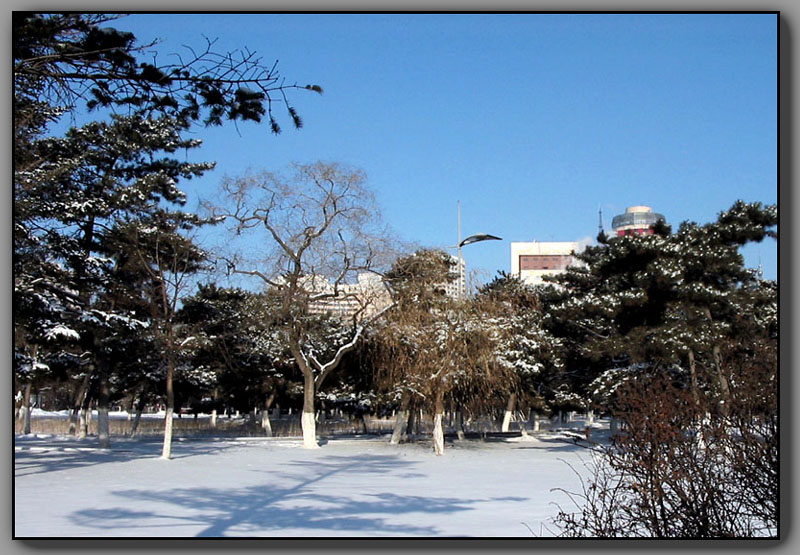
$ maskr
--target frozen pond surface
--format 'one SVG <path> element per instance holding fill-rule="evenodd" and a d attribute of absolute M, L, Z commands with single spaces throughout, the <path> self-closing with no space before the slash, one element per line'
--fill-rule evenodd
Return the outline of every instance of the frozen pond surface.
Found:
<path fill-rule="evenodd" d="M 55 436 L 15 436 L 15 537 L 20 538 L 43 537 L 312 537 L 316 536 L 375 537 L 519 537 L 552 536 L 556 532 L 549 520 L 557 511 L 556 503 L 570 508 L 568 496 L 552 488 L 580 491 L 580 482 L 573 469 L 586 473 L 582 462 L 590 460 L 590 453 L 563 434 L 545 432 L 536 441 L 504 440 L 469 440 L 448 442 L 444 456 L 434 456 L 429 442 L 391 446 L 386 438 L 338 438 L 329 440 L 319 449 L 302 449 L 300 438 L 188 439 L 173 442 L 173 460 L 160 460 L 161 443 L 155 439 L 115 439 L 109 451 L 97 450 L 95 438 L 84 440 Z"/>

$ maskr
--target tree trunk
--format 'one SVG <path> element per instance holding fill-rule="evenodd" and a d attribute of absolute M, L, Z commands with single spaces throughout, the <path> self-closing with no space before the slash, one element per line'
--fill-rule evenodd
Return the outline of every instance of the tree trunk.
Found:
<path fill-rule="evenodd" d="M 165 413 L 165 417 L 164 438 L 161 458 L 168 460 L 171 458 L 171 447 L 173 432 L 173 417 L 174 409 L 168 406 Z"/>
<path fill-rule="evenodd" d="M 171 355 L 168 355 L 166 383 L 166 398 L 167 404 L 165 418 L 165 422 L 163 443 L 161 459 L 171 459 L 171 447 L 173 431 L 174 394 L 173 384 L 174 368 L 174 363 L 171 359 Z"/>
<path fill-rule="evenodd" d="M 80 411 L 79 420 L 78 434 L 78 438 L 83 439 L 89 436 L 89 427 L 91 415 L 90 399 L 85 399 Z"/>
<path fill-rule="evenodd" d="M 216 427 L 217 423 L 217 409 L 215 408 L 216 409 L 212 409 L 211 418 L 211 425 L 212 427 Z"/>
<path fill-rule="evenodd" d="M 417 425 L 418 411 L 420 410 L 415 407 L 408 411 L 408 421 L 406 429 L 406 436 L 415 437 L 415 428 Z"/>
<path fill-rule="evenodd" d="M 407 410 L 402 410 L 402 409 L 396 412 L 393 430 L 391 437 L 390 444 L 398 444 L 406 438 L 407 426 L 409 414 Z"/>
<path fill-rule="evenodd" d="M 458 440 L 465 440 L 464 420 L 463 411 L 463 407 L 458 406 L 456 411 L 455 418 L 455 426 Z"/>
<path fill-rule="evenodd" d="M 308 449 L 319 448 L 316 438 L 316 427 L 314 402 L 315 394 L 315 385 L 313 373 L 309 369 L 304 372 L 304 401 L 301 419 L 301 423 L 303 435 L 303 447 Z"/>
<path fill-rule="evenodd" d="M 273 437 L 273 432 L 269 416 L 270 410 L 276 396 L 274 390 L 270 395 L 266 397 L 261 417 L 261 426 L 264 432 L 267 437 Z"/>
<path fill-rule="evenodd" d="M 527 424 L 528 418 L 520 411 L 517 416 L 518 421 L 521 433 L 521 439 L 524 441 L 539 441 L 529 434 L 527 428 Z"/>
<path fill-rule="evenodd" d="M 722 368 L 721 354 L 719 345 L 715 344 L 712 347 L 712 355 L 717 381 L 723 401 L 720 408 L 723 417 L 727 416 L 732 399 L 731 393 L 727 377 L 725 375 Z M 713 320 L 710 308 L 704 307 L 703 311 L 710 325 L 713 323 Z"/>
<path fill-rule="evenodd" d="M 689 349 L 688 356 L 688 363 L 690 372 L 691 390 L 694 404 L 699 416 L 700 406 L 699 387 L 695 356 L 693 349 Z"/>
<path fill-rule="evenodd" d="M 513 414 L 515 410 L 517 397 L 516 393 L 512 393 L 509 398 L 507 404 L 501 428 L 501 432 L 508 432 L 510 428 L 510 423 L 512 419 Z"/>
<path fill-rule="evenodd" d="M 433 441 L 434 453 L 439 456 L 444 454 L 444 436 L 442 422 L 443 416 L 443 412 L 436 412 L 434 416 Z"/>
<path fill-rule="evenodd" d="M 90 374 L 87 372 L 84 376 L 83 380 L 79 389 L 76 393 L 76 396 L 73 403 L 73 408 L 70 415 L 69 430 L 69 434 L 73 436 L 77 435 L 78 431 L 78 424 L 79 416 L 83 402 L 88 393 L 90 378 Z"/>
<path fill-rule="evenodd" d="M 720 411 L 723 417 L 727 417 L 732 403 L 732 397 L 728 380 L 723 370 L 722 364 L 720 347 L 718 345 L 714 345 L 712 349 L 712 354 L 716 371 L 718 383 L 723 400 L 720 404 Z"/>
<path fill-rule="evenodd" d="M 442 423 L 444 410 L 444 404 L 443 399 L 438 395 L 435 402 L 434 413 L 433 445 L 436 456 L 440 456 L 444 454 L 444 432 Z"/>
<path fill-rule="evenodd" d="M 107 377 L 101 374 L 98 401 L 98 446 L 102 449 L 110 449 L 109 417 L 109 402 L 110 392 Z"/>
<path fill-rule="evenodd" d="M 134 437 L 137 431 L 140 422 L 143 409 L 143 403 L 141 399 L 137 404 L 133 421 L 131 426 L 130 437 Z"/>
<path fill-rule="evenodd" d="M 27 435 L 31 434 L 31 416 L 30 401 L 32 384 L 30 382 L 25 385 L 21 409 L 23 424 L 23 434 Z"/>

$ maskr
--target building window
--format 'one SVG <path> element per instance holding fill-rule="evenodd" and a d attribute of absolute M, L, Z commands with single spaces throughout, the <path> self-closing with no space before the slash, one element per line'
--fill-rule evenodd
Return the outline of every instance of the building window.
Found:
<path fill-rule="evenodd" d="M 571 255 L 519 255 L 519 267 L 520 271 L 531 270 L 561 270 L 565 269 L 569 266 L 571 259 Z"/>

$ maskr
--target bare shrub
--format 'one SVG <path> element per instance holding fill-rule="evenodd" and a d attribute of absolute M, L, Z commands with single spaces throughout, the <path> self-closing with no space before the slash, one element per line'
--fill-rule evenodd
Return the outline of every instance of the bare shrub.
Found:
<path fill-rule="evenodd" d="M 590 465 L 591 476 L 579 493 L 569 494 L 576 507 L 575 513 L 561 509 L 554 521 L 566 537 L 628 537 L 689 538 L 777 536 L 777 415 L 769 401 L 771 387 L 758 379 L 758 365 L 747 365 L 746 380 L 737 380 L 733 404 L 724 415 L 700 412 L 690 390 L 663 373 L 633 381 L 620 389 L 619 411 L 615 416 L 623 422 L 623 430 L 612 438 L 610 445 L 597 449 Z M 769 372 L 770 364 L 760 367 Z M 753 399 L 760 399 L 757 407 Z"/>

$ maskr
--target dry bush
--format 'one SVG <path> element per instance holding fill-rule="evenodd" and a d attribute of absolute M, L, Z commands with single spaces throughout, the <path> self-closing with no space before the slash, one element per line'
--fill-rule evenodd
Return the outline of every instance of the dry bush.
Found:
<path fill-rule="evenodd" d="M 592 475 L 580 493 L 570 494 L 577 510 L 572 512 L 561 509 L 554 521 L 566 537 L 634 537 L 689 538 L 777 536 L 778 500 L 777 408 L 769 399 L 775 396 L 774 387 L 763 379 L 775 366 L 747 364 L 736 383 L 734 402 L 724 415 L 705 412 L 708 407 L 698 407 L 689 390 L 665 374 L 633 381 L 620 389 L 619 419 L 623 422 L 623 431 L 612 438 L 610 445 L 596 449 L 594 459 L 588 464 Z"/>

